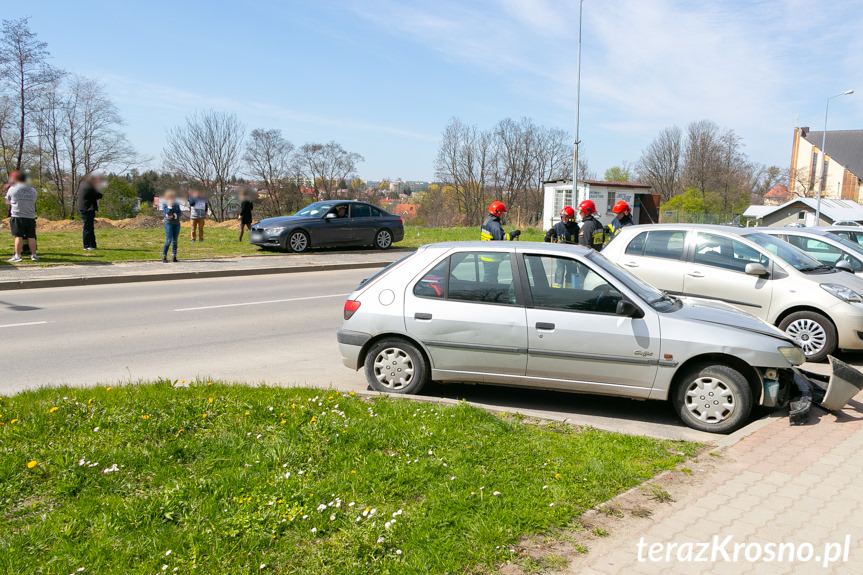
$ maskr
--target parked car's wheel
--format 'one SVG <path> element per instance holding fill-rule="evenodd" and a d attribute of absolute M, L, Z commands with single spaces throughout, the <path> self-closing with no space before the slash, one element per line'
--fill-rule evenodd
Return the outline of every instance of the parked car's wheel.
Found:
<path fill-rule="evenodd" d="M 398 339 L 384 339 L 374 344 L 366 355 L 365 364 L 366 379 L 374 390 L 382 392 L 402 394 L 417 394 L 427 382 L 430 370 L 422 353 L 413 345 L 406 340 Z"/>
<path fill-rule="evenodd" d="M 383 250 L 390 248 L 392 244 L 393 238 L 392 233 L 387 229 L 382 229 L 377 232 L 375 239 L 375 248 Z"/>
<path fill-rule="evenodd" d="M 307 233 L 301 230 L 297 230 L 290 233 L 287 240 L 287 247 L 291 252 L 300 253 L 307 251 L 310 245 L 309 237 Z"/>
<path fill-rule="evenodd" d="M 807 361 L 821 361 L 836 350 L 838 338 L 836 329 L 831 320 L 819 313 L 808 311 L 799 311 L 791 314 L 784 318 L 778 327 L 799 344 L 803 349 Z"/>
<path fill-rule="evenodd" d="M 692 428 L 712 433 L 730 433 L 741 427 L 747 420 L 751 412 L 753 401 L 751 388 L 745 377 L 734 368 L 720 364 L 701 364 L 686 371 L 678 380 L 672 394 L 672 401 L 675 409 L 682 421 Z"/>

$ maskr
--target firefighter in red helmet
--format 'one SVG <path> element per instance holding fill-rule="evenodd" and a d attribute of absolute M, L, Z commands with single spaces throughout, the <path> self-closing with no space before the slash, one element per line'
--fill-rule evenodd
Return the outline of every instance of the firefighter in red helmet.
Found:
<path fill-rule="evenodd" d="M 601 250 L 605 242 L 605 228 L 598 219 L 595 203 L 589 199 L 581 202 L 578 206 L 578 210 L 581 221 L 581 226 L 579 234 L 579 245 L 590 247 L 597 251 Z"/>
<path fill-rule="evenodd" d="M 578 244 L 579 227 L 575 220 L 575 211 L 571 206 L 567 206 L 560 210 L 560 221 L 554 224 L 550 230 L 546 233 L 544 241 L 549 242 L 572 244 Z"/>
<path fill-rule="evenodd" d="M 510 241 L 520 236 L 521 232 L 519 229 L 509 233 L 505 233 L 500 222 L 500 216 L 508 211 L 504 203 L 500 201 L 495 201 L 490 204 L 488 211 L 489 212 L 482 224 L 481 231 L 481 241 Z"/>
<path fill-rule="evenodd" d="M 616 216 L 608 226 L 608 234 L 612 240 L 620 231 L 622 227 L 634 225 L 634 222 L 631 216 L 631 209 L 627 202 L 620 200 L 613 206 L 612 211 Z"/>

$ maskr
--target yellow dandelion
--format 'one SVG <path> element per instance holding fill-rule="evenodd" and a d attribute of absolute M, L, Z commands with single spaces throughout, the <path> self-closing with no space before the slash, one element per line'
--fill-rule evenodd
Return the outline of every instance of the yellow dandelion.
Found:
<path fill-rule="evenodd" d="M 178 436 L 180 434 L 184 431 L 183 429 L 179 429 L 177 432 Z"/>
<path fill-rule="evenodd" d="M 297 406 L 294 404 L 292 404 L 291 407 L 292 409 L 296 409 Z"/>
<path fill-rule="evenodd" d="M 280 423 L 283 424 L 287 423 L 285 422 L 287 421 L 283 419 Z"/>
<path fill-rule="evenodd" d="M 555 479 L 561 478 L 560 477 L 560 473 L 556 473 L 558 474 L 555 474 Z"/>
<path fill-rule="evenodd" d="M 208 399 L 208 403 L 213 403 L 213 398 L 211 397 L 209 398 Z"/>
<path fill-rule="evenodd" d="M 27 463 L 27 468 L 30 469 L 34 468 L 37 465 L 37 461 L 34 460 Z"/>
<path fill-rule="evenodd" d="M 111 388 L 113 387 L 109 386 L 107 388 L 106 386 L 106 391 L 109 391 L 113 389 Z"/>
<path fill-rule="evenodd" d="M 247 416 L 251 414 L 249 413 L 251 412 L 247 411 L 243 414 Z"/>
<path fill-rule="evenodd" d="M 202 418 L 206 418 L 208 414 L 207 413 L 203 413 L 202 416 Z"/>
<path fill-rule="evenodd" d="M 87 401 L 88 405 L 90 405 L 92 403 L 93 399 L 94 398 L 92 398 L 88 399 L 88 403 Z"/>
<path fill-rule="evenodd" d="M 212 386 L 212 382 L 207 382 L 207 386 Z"/>
<path fill-rule="evenodd" d="M 16 419 L 13 419 L 8 423 L 13 424 L 14 424 L 18 422 L 20 420 Z"/>
<path fill-rule="evenodd" d="M 352 474 L 356 474 L 356 471 L 355 470 L 351 470 L 350 473 Z"/>
<path fill-rule="evenodd" d="M 60 408 L 56 407 L 53 407 L 49 409 L 49 413 L 52 413 L 58 410 Z"/>
<path fill-rule="evenodd" d="M 329 400 L 333 399 L 333 396 L 329 396 L 328 399 Z"/>
<path fill-rule="evenodd" d="M 313 423 L 317 421 L 315 416 L 313 416 L 310 421 L 310 423 Z"/>
<path fill-rule="evenodd" d="M 148 415 L 142 415 L 142 419 L 147 420 L 151 417 Z"/>
<path fill-rule="evenodd" d="M 186 380 L 181 380 L 181 383 L 186 383 Z"/>
<path fill-rule="evenodd" d="M 353 392 L 349 392 L 350 397 L 351 396 L 355 396 L 356 394 Z"/>

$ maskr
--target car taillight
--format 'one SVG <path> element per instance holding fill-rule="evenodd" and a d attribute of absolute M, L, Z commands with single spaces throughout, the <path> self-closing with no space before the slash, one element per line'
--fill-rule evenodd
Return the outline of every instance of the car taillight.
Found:
<path fill-rule="evenodd" d="M 400 216 L 398 219 L 401 225 L 402 224 L 403 226 L 403 220 Z"/>
<path fill-rule="evenodd" d="M 344 305 L 344 319 L 346 320 L 350 319 L 353 315 L 359 308 L 361 304 L 359 301 L 353 300 L 347 300 Z"/>

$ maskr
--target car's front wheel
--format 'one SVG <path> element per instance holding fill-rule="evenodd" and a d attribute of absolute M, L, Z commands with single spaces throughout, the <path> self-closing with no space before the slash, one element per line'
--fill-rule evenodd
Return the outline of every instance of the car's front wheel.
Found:
<path fill-rule="evenodd" d="M 821 314 L 809 311 L 801 311 L 790 314 L 781 321 L 778 327 L 798 343 L 803 350 L 807 361 L 815 362 L 823 360 L 836 349 L 838 338 L 835 327 L 829 319 Z"/>
<path fill-rule="evenodd" d="M 752 391 L 745 376 L 732 367 L 721 364 L 701 364 L 690 369 L 681 375 L 673 391 L 672 402 L 681 420 L 690 427 L 703 431 L 717 433 L 730 433 L 740 428 L 747 420 L 751 412 L 753 403 Z"/>
<path fill-rule="evenodd" d="M 375 237 L 375 248 L 383 250 L 390 248 L 392 244 L 393 238 L 392 233 L 387 229 L 383 229 L 378 231 Z"/>
<path fill-rule="evenodd" d="M 422 353 L 412 344 L 405 340 L 399 339 L 384 339 L 376 343 L 369 349 L 365 359 L 365 371 L 368 382 L 374 390 L 381 392 L 403 394 L 416 394 L 423 388 L 429 377 L 429 367 Z"/>
<path fill-rule="evenodd" d="M 298 230 L 290 233 L 287 240 L 287 247 L 291 252 L 300 253 L 307 251 L 310 245 L 309 236 L 303 231 Z"/>

